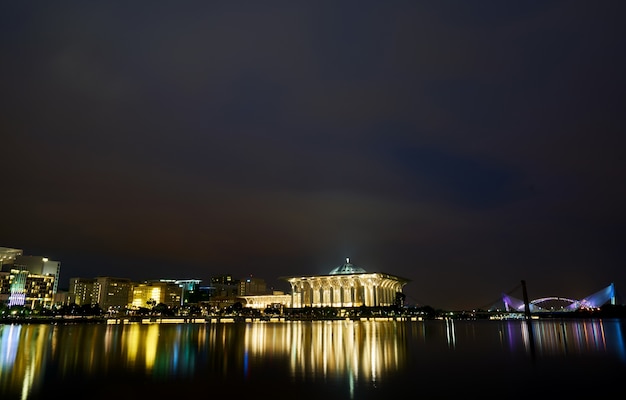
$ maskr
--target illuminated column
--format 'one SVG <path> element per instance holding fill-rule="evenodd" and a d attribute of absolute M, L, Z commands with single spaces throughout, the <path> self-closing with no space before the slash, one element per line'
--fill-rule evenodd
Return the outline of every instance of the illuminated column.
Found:
<path fill-rule="evenodd" d="M 301 297 L 302 295 L 301 307 L 310 306 L 312 305 L 312 286 L 311 281 L 303 281 L 301 285 L 301 292 L 302 290 Z"/>
<path fill-rule="evenodd" d="M 381 306 L 383 301 L 384 301 L 383 286 L 383 281 L 377 275 L 377 277 L 373 279 L 374 289 L 373 293 L 374 293 L 375 298 L 374 299 L 374 306 Z"/>
<path fill-rule="evenodd" d="M 333 303 L 335 307 L 342 307 L 344 302 L 343 301 L 343 283 L 341 279 L 334 279 L 333 282 Z"/>
<path fill-rule="evenodd" d="M 374 285 L 374 290 L 371 292 L 374 293 L 374 300 L 373 304 L 375 308 L 376 307 L 380 306 L 380 286 L 376 285 Z"/>
<path fill-rule="evenodd" d="M 386 305 L 390 305 L 391 303 L 391 289 L 389 286 L 389 284 L 386 284 L 385 287 L 385 301 Z"/>
<path fill-rule="evenodd" d="M 384 299 L 385 305 L 391 305 L 392 303 L 392 292 L 393 290 L 391 281 L 385 279 L 384 284 Z"/>
<path fill-rule="evenodd" d="M 359 279 L 360 280 L 355 281 L 354 294 L 354 307 L 358 307 L 366 305 L 365 304 L 365 285 L 363 284 L 363 280 Z"/>
<path fill-rule="evenodd" d="M 291 288 L 292 295 L 291 296 L 291 303 L 293 308 L 297 308 L 301 307 L 301 294 L 302 292 L 301 287 L 301 283 L 296 285 L 295 281 L 289 281 Z"/>
<path fill-rule="evenodd" d="M 318 279 L 316 282 L 314 293 L 318 294 L 317 295 L 317 301 L 315 302 L 315 306 L 320 307 L 323 305 L 324 301 L 324 284 L 322 280 Z"/>
<path fill-rule="evenodd" d="M 353 290 L 352 291 L 353 285 L 353 280 L 351 279 L 343 279 L 342 282 L 341 286 L 343 290 L 342 292 L 342 296 L 341 303 L 342 301 L 342 306 L 352 306 L 353 304 L 352 294 Z"/>
<path fill-rule="evenodd" d="M 288 280 L 288 282 L 291 288 L 291 301 L 292 307 L 296 307 L 295 306 L 296 287 L 293 280 Z"/>
<path fill-rule="evenodd" d="M 329 291 L 329 296 L 327 300 L 327 305 L 335 307 L 339 300 L 337 290 L 337 282 L 335 278 L 332 278 L 327 281 L 327 283 Z"/>
<path fill-rule="evenodd" d="M 320 293 L 321 283 L 319 279 L 314 279 L 316 280 L 311 281 L 311 285 L 313 294 L 312 298 L 312 302 L 311 306 L 315 307 L 319 307 L 321 304 L 321 298 Z"/>
<path fill-rule="evenodd" d="M 361 284 L 360 295 L 361 305 L 366 306 L 368 305 L 369 294 L 369 290 L 370 286 L 368 282 L 368 280 L 361 280 L 360 283 Z"/>
<path fill-rule="evenodd" d="M 396 293 L 401 292 L 401 288 L 397 287 L 400 286 L 396 283 L 394 283 L 391 289 L 391 293 L 392 299 L 391 298 L 392 304 L 396 305 L 395 304 L 396 300 Z"/>
<path fill-rule="evenodd" d="M 347 285 L 342 283 L 340 287 L 339 288 L 339 295 L 341 296 L 339 302 L 342 308 L 350 305 L 349 300 L 349 294 L 350 286 Z"/>
<path fill-rule="evenodd" d="M 342 296 L 341 303 L 342 301 L 342 306 L 352 306 L 351 295 L 352 289 L 352 285 L 351 281 L 342 281 Z"/>
<path fill-rule="evenodd" d="M 363 288 L 362 293 L 362 302 L 364 306 L 368 306 L 371 305 L 371 287 L 372 287 L 371 283 L 369 279 L 366 279 L 362 281 Z"/>
<path fill-rule="evenodd" d="M 371 305 L 374 306 L 380 306 L 381 304 L 381 296 L 382 298 L 381 289 L 381 279 L 380 279 L 376 277 L 371 279 L 372 291 L 373 298 L 372 299 Z"/>
<path fill-rule="evenodd" d="M 323 307 L 332 306 L 333 304 L 333 298 L 332 294 L 333 288 L 332 283 L 328 279 L 324 279 L 322 283 L 322 305 Z"/>
<path fill-rule="evenodd" d="M 384 281 L 379 281 L 378 288 L 378 306 L 382 306 L 385 305 L 386 301 L 386 294 L 387 294 L 385 285 Z"/>

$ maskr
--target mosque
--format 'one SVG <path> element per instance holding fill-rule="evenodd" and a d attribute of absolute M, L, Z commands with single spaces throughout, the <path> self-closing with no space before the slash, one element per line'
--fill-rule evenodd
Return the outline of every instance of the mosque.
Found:
<path fill-rule="evenodd" d="M 381 272 L 367 272 L 362 268 L 355 266 L 347 257 L 345 263 L 333 269 L 326 275 L 299 276 L 281 277 L 291 285 L 291 304 L 292 308 L 315 307 L 359 307 L 363 306 L 370 307 L 389 306 L 398 304 L 399 299 L 403 299 L 402 289 L 410 280 Z"/>

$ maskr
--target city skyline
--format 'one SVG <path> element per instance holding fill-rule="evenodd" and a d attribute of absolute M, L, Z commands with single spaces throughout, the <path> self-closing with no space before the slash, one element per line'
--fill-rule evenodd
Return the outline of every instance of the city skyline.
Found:
<path fill-rule="evenodd" d="M 71 1 L 52 4 L 41 1 L 0 4 L 1 93 L 2 171 L 0 245 L 61 261 L 61 287 L 72 277 L 105 275 L 144 279 L 167 277 L 206 279 L 213 275 L 260 276 L 279 291 L 288 289 L 281 276 L 325 274 L 347 258 L 368 272 L 381 271 L 411 280 L 403 289 L 409 302 L 446 309 L 483 308 L 525 279 L 531 298 L 550 296 L 581 298 L 614 282 L 618 294 L 626 284 L 624 241 L 626 214 L 624 109 L 626 88 L 626 28 L 621 20 L 626 4 L 617 0 L 592 4 L 579 0 L 539 2 L 386 2 L 282 4 L 192 2 L 140 4 L 114 1 L 98 4 Z"/>
<path fill-rule="evenodd" d="M 151 282 L 173 282 L 196 281 L 201 286 L 210 286 L 217 282 L 223 285 L 222 278 L 232 278 L 232 287 L 238 287 L 241 282 L 253 280 L 261 281 L 265 292 L 255 294 L 275 294 L 279 293 L 292 294 L 293 290 L 290 284 L 294 279 L 301 280 L 316 279 L 333 276 L 337 274 L 364 274 L 369 277 L 372 273 L 388 275 L 385 271 L 366 271 L 352 263 L 348 256 L 342 264 L 335 267 L 330 271 L 316 275 L 305 276 L 301 274 L 290 276 L 278 277 L 277 279 L 283 283 L 283 287 L 266 286 L 267 277 L 260 276 L 251 274 L 247 276 L 235 276 L 227 272 L 212 275 L 205 279 L 199 279 L 192 277 L 183 278 L 174 276 L 160 277 L 154 277 L 150 279 L 140 278 L 133 279 L 126 276 L 113 276 L 105 274 L 101 274 L 94 276 L 75 276 L 69 277 L 69 281 L 83 279 L 90 280 L 98 278 L 110 278 L 127 280 L 131 283 L 136 284 Z M 570 298 L 559 295 L 544 297 L 529 298 L 531 310 L 541 310 L 542 303 L 551 304 L 550 301 L 556 301 L 563 307 L 570 302 L 567 309 L 572 310 L 581 306 L 586 307 L 600 307 L 606 304 L 623 305 L 623 298 L 620 292 L 616 291 L 612 281 L 608 286 L 579 298 Z M 446 309 L 452 311 L 469 311 L 479 309 L 483 311 L 501 309 L 509 307 L 513 310 L 521 310 L 523 306 L 523 300 L 510 296 L 514 293 L 519 296 L 524 296 L 522 287 L 526 284 L 524 280 L 514 287 L 510 289 L 508 293 L 502 292 L 500 296 L 488 304 L 470 309 Z M 59 260 L 53 260 L 37 255 L 24 254 L 22 249 L 9 248 L 0 246 L 0 250 L 6 251 L 7 255 L 13 253 L 28 259 L 42 257 L 42 261 L 61 264 Z M 416 303 L 411 297 L 403 299 L 403 304 L 407 307 L 432 307 L 436 309 L 443 310 L 435 304 L 425 303 Z M 411 281 L 401 276 L 390 276 L 402 282 L 401 288 Z M 59 292 L 68 292 L 68 286 L 59 286 Z M 276 278 L 269 277 L 269 282 L 276 282 Z M 7 264 L 12 264 L 13 260 L 3 260 Z M 405 295 L 404 290 L 400 288 L 399 292 Z M 0 265 L 3 265 L 2 260 L 0 256 Z"/>

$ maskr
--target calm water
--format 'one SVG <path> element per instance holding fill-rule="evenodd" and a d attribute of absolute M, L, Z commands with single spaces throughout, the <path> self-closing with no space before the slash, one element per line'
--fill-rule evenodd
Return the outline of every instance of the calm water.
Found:
<path fill-rule="evenodd" d="M 180 398 L 187 396 L 211 399 L 214 395 L 239 397 L 249 395 L 282 399 L 349 399 L 405 397 L 438 398 L 541 398 L 574 394 L 599 396 L 622 391 L 626 378 L 625 320 L 532 320 L 530 331 L 524 321 L 342 321 L 175 324 L 138 324 L 0 325 L 0 399 L 38 399 L 55 394 L 94 399 Z"/>

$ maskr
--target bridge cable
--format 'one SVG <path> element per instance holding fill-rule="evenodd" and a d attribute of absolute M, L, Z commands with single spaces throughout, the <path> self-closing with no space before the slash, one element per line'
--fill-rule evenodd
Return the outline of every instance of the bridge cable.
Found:
<path fill-rule="evenodd" d="M 502 302 L 502 297 L 498 297 L 498 298 L 490 303 L 478 308 L 483 310 L 485 309 L 489 310 L 488 309 L 500 302 Z M 511 295 L 522 287 L 521 282 L 516 285 L 516 286 L 509 290 L 503 293 L 507 295 Z"/>

